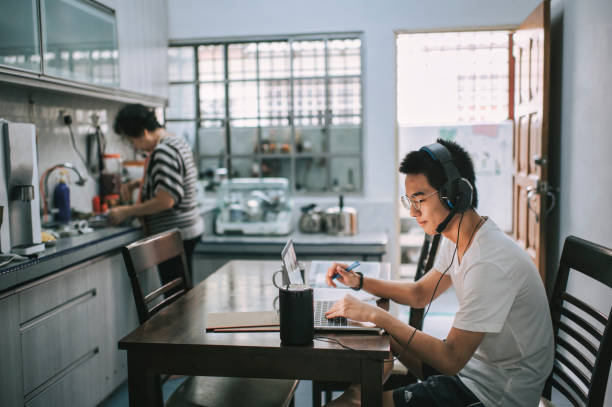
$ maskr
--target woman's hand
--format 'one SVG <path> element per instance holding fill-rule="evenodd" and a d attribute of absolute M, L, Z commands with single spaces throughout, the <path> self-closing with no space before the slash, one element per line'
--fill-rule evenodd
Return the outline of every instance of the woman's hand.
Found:
<path fill-rule="evenodd" d="M 380 309 L 374 305 L 366 303 L 348 294 L 344 298 L 338 301 L 326 312 L 325 316 L 328 318 L 341 317 L 345 317 L 352 320 L 362 322 L 373 322 L 376 313 L 380 311 Z"/>
<path fill-rule="evenodd" d="M 121 224 L 124 221 L 131 216 L 130 211 L 130 206 L 124 205 L 126 206 L 118 206 L 113 208 L 109 210 L 108 215 L 108 223 L 113 226 Z"/>
<path fill-rule="evenodd" d="M 349 287 L 354 288 L 358 287 L 360 278 L 359 276 L 351 272 L 347 272 L 346 269 L 348 265 L 340 263 L 334 263 L 328 270 L 326 276 L 326 283 L 330 286 L 337 287 L 334 281 L 333 277 L 338 273 L 336 280 Z"/>

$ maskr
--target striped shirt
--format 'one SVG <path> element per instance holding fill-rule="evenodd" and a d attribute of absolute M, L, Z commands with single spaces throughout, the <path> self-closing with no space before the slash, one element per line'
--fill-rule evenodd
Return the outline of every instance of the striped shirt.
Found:
<path fill-rule="evenodd" d="M 161 138 L 151 154 L 148 165 L 143 190 L 143 202 L 154 198 L 159 190 L 163 190 L 174 198 L 174 206 L 167 210 L 151 215 L 145 216 L 146 227 L 149 234 L 156 234 L 176 227 L 181 230 L 182 238 L 186 240 L 196 238 L 204 232 L 204 223 L 197 207 L 196 185 L 197 181 L 197 171 L 190 146 L 183 138 L 172 136 L 166 136 Z"/>

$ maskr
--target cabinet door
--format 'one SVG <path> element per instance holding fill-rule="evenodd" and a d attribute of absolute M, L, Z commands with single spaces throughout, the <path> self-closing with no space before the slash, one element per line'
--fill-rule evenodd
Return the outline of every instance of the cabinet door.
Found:
<path fill-rule="evenodd" d="M 82 370 L 84 365 L 92 366 L 99 362 L 100 339 L 94 333 L 94 329 L 100 320 L 98 291 L 84 266 L 23 291 L 19 294 L 20 308 L 20 339 L 22 350 L 23 382 L 26 403 L 43 397 L 43 393 L 52 392 L 59 386 L 70 386 L 70 377 L 80 380 L 86 380 L 86 385 L 74 383 L 73 393 L 79 395 L 78 399 L 88 399 L 91 403 L 99 397 L 98 378 L 94 370 L 83 378 L 72 373 L 77 370 Z M 70 393 L 66 393 L 61 405 L 73 404 Z"/>
<path fill-rule="evenodd" d="M 102 393 L 107 396 L 127 379 L 127 357 L 126 352 L 118 349 L 118 341 L 138 326 L 137 314 L 130 283 L 121 254 L 116 254 L 92 265 L 90 271 L 96 281 L 103 311 L 99 314 L 102 319 L 96 327 L 96 336 L 100 338 L 101 371 L 102 383 Z"/>
<path fill-rule="evenodd" d="M 23 398 L 22 372 L 20 356 L 21 354 L 18 325 L 19 327 L 18 299 L 16 294 L 0 300 L 0 406 L 14 406 L 21 405 Z"/>

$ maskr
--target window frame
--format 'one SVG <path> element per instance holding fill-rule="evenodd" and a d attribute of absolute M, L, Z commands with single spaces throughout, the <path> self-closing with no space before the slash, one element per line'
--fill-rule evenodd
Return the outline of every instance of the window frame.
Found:
<path fill-rule="evenodd" d="M 345 32 L 341 33 L 309 34 L 257 37 L 244 37 L 169 41 L 168 48 L 176 48 L 189 47 L 193 49 L 193 80 L 169 80 L 170 89 L 174 85 L 191 85 L 194 90 L 195 117 L 185 118 L 168 118 L 164 108 L 164 123 L 193 123 L 194 155 L 200 173 L 202 160 L 216 159 L 222 161 L 230 174 L 233 159 L 252 159 L 259 167 L 259 178 L 263 178 L 261 167 L 263 160 L 270 159 L 276 160 L 289 159 L 290 167 L 289 177 L 292 194 L 313 196 L 320 195 L 324 196 L 335 195 L 339 192 L 349 195 L 361 196 L 364 192 L 364 167 L 363 163 L 364 147 L 364 70 L 365 58 L 363 32 Z M 257 145 L 261 147 L 262 135 L 262 120 L 285 117 L 261 116 L 261 83 L 269 81 L 287 81 L 289 94 L 287 120 L 291 147 L 289 152 L 264 153 L 259 150 L 249 154 L 232 154 L 231 148 L 232 128 L 230 124 L 232 120 L 249 119 L 256 120 L 258 124 L 255 128 Z M 322 80 L 325 94 L 325 107 L 321 128 L 323 133 L 322 152 L 296 152 L 296 129 L 305 128 L 317 128 L 316 124 L 311 127 L 296 125 L 298 118 L 315 116 L 296 115 L 294 91 L 298 82 L 304 80 Z M 324 62 L 323 76 L 294 76 L 294 66 L 293 43 L 299 41 L 323 41 L 325 45 L 323 54 Z M 261 77 L 259 65 L 259 44 L 265 42 L 287 42 L 289 53 L 289 77 Z M 359 72 L 354 74 L 330 74 L 328 42 L 334 40 L 359 40 Z M 238 82 L 252 82 L 256 84 L 258 96 L 257 109 L 257 117 L 235 117 L 230 114 L 229 84 Z M 258 45 L 256 53 L 256 73 L 254 78 L 244 79 L 230 79 L 228 50 L 231 45 L 253 43 Z M 330 82 L 335 79 L 342 80 L 356 80 L 360 90 L 353 96 L 359 98 L 359 108 L 356 114 L 342 113 L 333 115 L 330 108 L 332 99 Z M 330 152 L 330 139 L 333 118 L 338 117 L 355 118 L 358 148 L 352 152 Z M 200 80 L 198 50 L 199 46 L 223 46 L 223 80 Z M 321 190 L 304 187 L 297 189 L 298 172 L 297 163 L 300 159 L 325 159 L 325 187 Z M 203 117 L 201 109 L 200 90 L 201 84 L 222 83 L 224 88 L 224 107 L 225 113 L 223 118 Z M 352 190 L 333 186 L 332 177 L 332 161 L 338 157 L 358 160 L 358 174 L 353 174 L 353 179 L 357 178 L 360 183 Z M 199 133 L 203 127 L 203 123 L 212 120 L 221 120 L 219 129 L 223 129 L 223 154 L 201 154 L 201 142 Z"/>

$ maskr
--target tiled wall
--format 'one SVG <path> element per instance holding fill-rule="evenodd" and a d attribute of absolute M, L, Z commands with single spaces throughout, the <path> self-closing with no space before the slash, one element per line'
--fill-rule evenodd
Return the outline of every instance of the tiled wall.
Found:
<path fill-rule="evenodd" d="M 67 161 L 72 162 L 83 175 L 87 173 L 84 165 L 72 147 L 69 129 L 63 122 L 62 113 L 71 115 L 73 120 L 72 128 L 74 133 L 77 147 L 83 155 L 87 154 L 86 135 L 94 131 L 91 120 L 93 114 L 98 115 L 100 124 L 107 141 L 106 153 L 120 153 L 126 159 L 134 159 L 133 149 L 112 132 L 112 123 L 117 111 L 124 105 L 121 103 L 53 91 L 0 83 L 0 117 L 10 121 L 32 123 L 36 125 L 37 135 L 38 165 L 39 176 L 48 168 L 56 164 Z M 97 193 L 97 181 L 90 177 L 84 186 L 75 185 L 76 175 L 69 172 L 71 197 L 71 206 L 78 211 L 88 212 L 92 211 L 91 200 Z M 59 171 L 55 170 L 49 178 L 49 189 L 52 190 L 59 178 Z"/>

